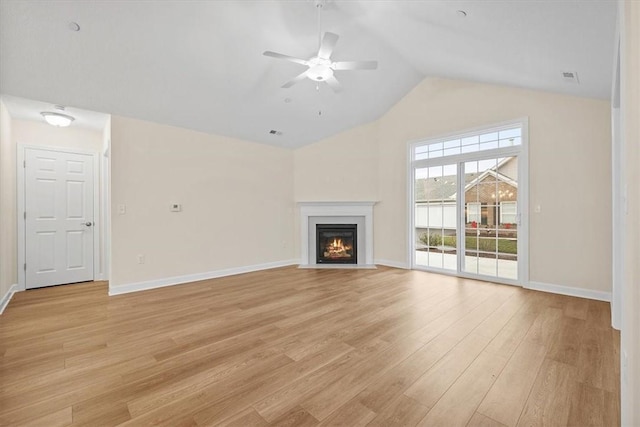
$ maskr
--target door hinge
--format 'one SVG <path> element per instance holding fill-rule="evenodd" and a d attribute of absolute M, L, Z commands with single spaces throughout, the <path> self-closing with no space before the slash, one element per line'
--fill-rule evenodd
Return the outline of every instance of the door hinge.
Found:
<path fill-rule="evenodd" d="M 26 216 L 26 210 L 23 215 L 23 217 L 26 221 L 27 214 Z"/>
<path fill-rule="evenodd" d="M 23 161 L 23 168 L 26 168 L 26 161 L 27 160 Z"/>
<path fill-rule="evenodd" d="M 23 267 L 24 269 L 25 272 L 27 269 L 27 265 L 25 262 Z"/>

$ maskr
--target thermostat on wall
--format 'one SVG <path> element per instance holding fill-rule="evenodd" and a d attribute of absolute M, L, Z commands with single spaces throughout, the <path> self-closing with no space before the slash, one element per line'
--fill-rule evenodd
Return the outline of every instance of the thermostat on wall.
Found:
<path fill-rule="evenodd" d="M 176 203 L 172 203 L 170 209 L 171 212 L 179 212 L 183 209 L 182 208 L 181 204 Z"/>

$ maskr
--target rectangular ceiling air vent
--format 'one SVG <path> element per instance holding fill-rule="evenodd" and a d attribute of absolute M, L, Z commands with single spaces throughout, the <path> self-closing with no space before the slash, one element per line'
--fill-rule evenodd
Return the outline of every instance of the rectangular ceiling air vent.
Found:
<path fill-rule="evenodd" d="M 573 72 L 565 71 L 566 72 L 562 72 L 563 80 L 568 83 L 579 83 L 579 81 L 577 72 Z"/>

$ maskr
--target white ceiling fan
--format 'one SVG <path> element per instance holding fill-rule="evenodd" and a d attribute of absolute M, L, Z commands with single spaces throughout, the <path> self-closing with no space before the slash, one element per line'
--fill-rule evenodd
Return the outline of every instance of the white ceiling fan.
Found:
<path fill-rule="evenodd" d="M 334 71 L 361 70 L 372 70 L 377 68 L 377 61 L 341 61 L 335 62 L 330 59 L 339 37 L 336 33 L 325 32 L 320 42 L 317 55 L 309 59 L 304 59 L 269 51 L 265 51 L 263 55 L 296 63 L 307 66 L 308 69 L 283 85 L 282 88 L 288 88 L 301 81 L 307 78 L 316 82 L 326 82 L 334 92 L 339 92 L 343 89 L 341 85 L 334 75 Z M 316 6 L 318 9 L 318 26 L 320 29 L 320 12 L 324 5 L 325 0 L 316 0 Z"/>

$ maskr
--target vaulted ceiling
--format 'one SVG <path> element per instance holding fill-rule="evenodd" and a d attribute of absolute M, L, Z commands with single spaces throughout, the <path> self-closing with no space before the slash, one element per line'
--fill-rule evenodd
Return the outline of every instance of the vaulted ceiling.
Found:
<path fill-rule="evenodd" d="M 380 117 L 427 75 L 508 85 L 605 99 L 610 97 L 613 65 L 616 1 L 607 0 L 572 1 L 506 0 L 462 1 L 442 0 L 414 1 L 328 0 L 319 11 L 314 0 L 258 1 L 115 1 L 57 1 L 3 0 L 0 4 L 0 90 L 2 94 L 141 119 L 285 147 L 299 147 Z M 307 59 L 315 55 L 318 49 L 319 13 L 321 30 L 340 35 L 331 60 L 377 60 L 379 65 L 376 71 L 335 71 L 345 90 L 336 94 L 324 84 L 306 80 L 288 89 L 280 86 L 307 68 L 302 65 L 263 56 L 265 49 Z M 563 79 L 563 72 L 577 72 L 578 82 Z M 77 23 L 80 31 L 73 31 L 71 23 Z"/>

